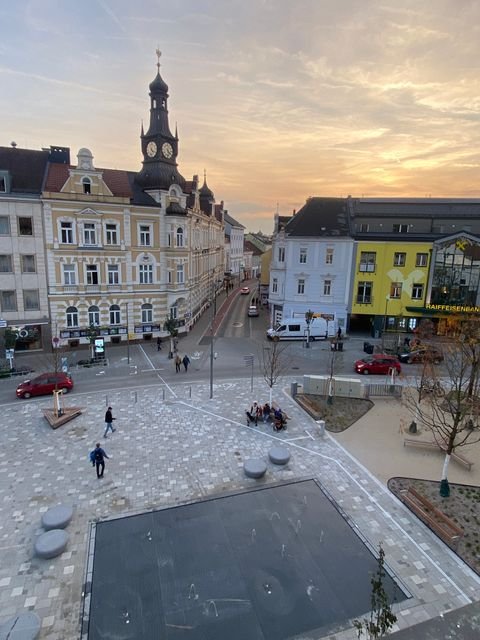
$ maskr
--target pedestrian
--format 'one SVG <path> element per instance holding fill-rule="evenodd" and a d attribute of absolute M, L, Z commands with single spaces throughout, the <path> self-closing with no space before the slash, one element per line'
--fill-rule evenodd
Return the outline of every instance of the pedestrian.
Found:
<path fill-rule="evenodd" d="M 176 358 L 175 359 L 175 364 L 177 374 L 181 369 L 182 359 L 179 357 L 181 356 L 177 354 Z"/>
<path fill-rule="evenodd" d="M 112 408 L 113 407 L 109 406 L 105 414 L 105 427 L 104 438 L 107 438 L 108 431 L 111 429 L 112 433 L 116 431 L 117 430 L 113 428 L 113 422 L 116 418 L 113 417 L 112 412 Z"/>
<path fill-rule="evenodd" d="M 174 352 L 177 352 L 178 348 L 178 339 L 176 338 L 174 338 L 173 343 L 174 348 Z"/>
<path fill-rule="evenodd" d="M 182 361 L 186 373 L 188 369 L 188 367 L 189 363 L 190 365 L 190 360 L 186 354 L 185 354 Z"/>
<path fill-rule="evenodd" d="M 263 422 L 266 423 L 270 419 L 271 415 L 271 408 L 268 402 L 263 406 Z"/>
<path fill-rule="evenodd" d="M 161 349 L 161 337 L 157 337 L 157 351 L 160 351 Z"/>
<path fill-rule="evenodd" d="M 250 410 L 246 411 L 247 419 L 247 426 L 250 422 L 254 422 L 257 427 L 258 423 L 259 409 L 257 401 L 256 403 L 255 401 L 250 408 Z"/>
<path fill-rule="evenodd" d="M 109 457 L 102 447 L 101 449 L 100 443 L 96 443 L 96 448 L 90 453 L 90 458 L 92 462 L 92 466 L 96 466 L 97 479 L 104 478 L 104 473 L 105 465 L 104 458 L 110 459 Z"/>
<path fill-rule="evenodd" d="M 337 335 L 337 339 L 340 340 L 341 340 L 342 336 L 342 331 L 341 327 L 338 327 Z"/>

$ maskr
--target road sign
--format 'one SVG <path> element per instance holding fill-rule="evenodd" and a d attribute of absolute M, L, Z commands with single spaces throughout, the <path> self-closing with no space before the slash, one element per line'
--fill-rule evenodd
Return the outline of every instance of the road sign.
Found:
<path fill-rule="evenodd" d="M 6 328 L 7 326 L 7 321 L 3 319 L 0 319 L 0 328 Z"/>
<path fill-rule="evenodd" d="M 247 355 L 245 356 L 244 357 L 244 361 L 246 366 L 252 366 L 254 361 L 254 355 Z"/>

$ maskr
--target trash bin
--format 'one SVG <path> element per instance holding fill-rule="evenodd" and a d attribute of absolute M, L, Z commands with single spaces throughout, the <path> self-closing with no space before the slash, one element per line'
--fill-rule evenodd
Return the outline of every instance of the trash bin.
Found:
<path fill-rule="evenodd" d="M 366 351 L 367 354 L 373 354 L 374 350 L 374 345 L 369 343 L 368 348 Z"/>
<path fill-rule="evenodd" d="M 338 342 L 337 345 L 337 350 L 339 351 L 343 351 L 343 342 Z"/>
<path fill-rule="evenodd" d="M 315 421 L 317 422 L 319 429 L 320 435 L 323 437 L 325 434 L 325 421 L 323 420 L 319 420 Z"/>
<path fill-rule="evenodd" d="M 291 385 L 291 395 L 293 398 L 297 395 L 298 391 L 298 383 L 296 382 L 292 382 Z"/>

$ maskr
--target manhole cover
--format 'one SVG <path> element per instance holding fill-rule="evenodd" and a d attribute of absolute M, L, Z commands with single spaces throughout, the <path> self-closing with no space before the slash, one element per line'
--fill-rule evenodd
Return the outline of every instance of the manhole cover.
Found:
<path fill-rule="evenodd" d="M 294 366 L 293 368 L 292 366 L 292 370 L 297 370 L 300 368 L 296 366 Z"/>
<path fill-rule="evenodd" d="M 235 322 L 231 325 L 234 327 L 242 327 L 243 325 L 243 323 L 241 322 Z"/>

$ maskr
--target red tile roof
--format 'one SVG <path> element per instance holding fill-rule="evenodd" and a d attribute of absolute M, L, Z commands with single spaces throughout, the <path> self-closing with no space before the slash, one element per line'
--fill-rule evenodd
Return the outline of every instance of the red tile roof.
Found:
<path fill-rule="evenodd" d="M 122 170 L 104 169 L 99 168 L 95 171 L 102 171 L 104 181 L 114 196 L 121 197 L 132 198 L 132 192 L 130 186 L 127 172 Z M 49 164 L 47 177 L 45 183 L 44 190 L 50 192 L 60 192 L 69 177 L 69 170 L 77 167 L 61 164 L 53 164 Z"/>

